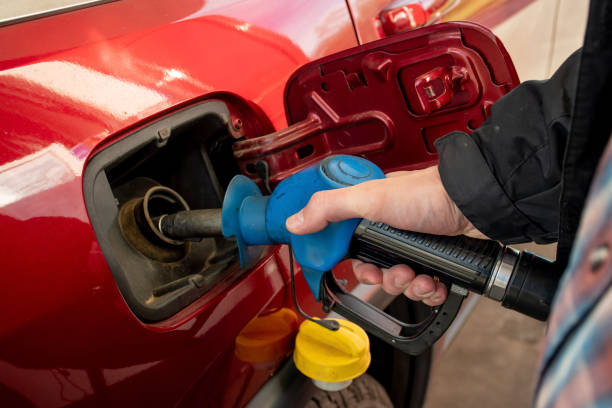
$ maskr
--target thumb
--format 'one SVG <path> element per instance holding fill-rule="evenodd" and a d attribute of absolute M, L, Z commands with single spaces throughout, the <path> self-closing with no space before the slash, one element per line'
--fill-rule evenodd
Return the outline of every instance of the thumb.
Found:
<path fill-rule="evenodd" d="M 286 220 L 286 226 L 289 232 L 300 235 L 317 232 L 326 227 L 329 222 L 335 222 L 353 218 L 362 218 L 365 211 L 363 207 L 369 201 L 361 198 L 363 188 L 355 188 L 363 186 L 363 184 L 356 186 L 332 190 L 319 191 L 312 196 L 307 205 L 303 209 Z"/>

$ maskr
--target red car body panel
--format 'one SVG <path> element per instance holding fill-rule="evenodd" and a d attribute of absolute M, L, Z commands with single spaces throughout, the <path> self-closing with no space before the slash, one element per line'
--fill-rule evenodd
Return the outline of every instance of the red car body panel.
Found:
<path fill-rule="evenodd" d="M 287 126 L 282 90 L 295 69 L 314 59 L 358 45 L 345 0 L 318 0 L 279 3 L 260 0 L 218 2 L 121 0 L 0 28 L 0 246 L 3 257 L 0 285 L 6 290 L 0 301 L 4 316 L 0 330 L 0 399 L 8 406 L 122 405 L 239 407 L 245 405 L 284 360 L 280 359 L 265 366 L 238 360 L 234 351 L 235 339 L 247 323 L 261 314 L 284 307 L 293 308 L 288 287 L 288 253 L 286 248 L 270 248 L 257 266 L 236 280 L 225 280 L 171 318 L 155 324 L 142 323 L 130 310 L 119 290 L 94 234 L 83 199 L 83 171 L 88 158 L 150 121 L 201 100 L 211 98 L 224 101 L 232 112 L 243 118 L 250 138 Z M 303 308 L 312 314 L 322 313 L 302 278 L 295 283 Z M 336 270 L 338 277 L 349 277 L 350 265 L 344 262 Z M 434 161 L 435 156 L 423 150 L 421 161 Z"/>
<path fill-rule="evenodd" d="M 175 405 L 242 406 L 268 377 L 275 367 L 257 370 L 233 356 L 234 339 L 247 322 L 262 311 L 291 303 L 286 295 L 287 257 L 275 254 L 235 284 L 210 292 L 170 319 L 154 326 L 141 323 L 131 312 L 119 292 L 91 228 L 82 195 L 82 177 L 85 161 L 94 151 L 150 117 L 215 92 L 236 93 L 260 107 L 263 121 L 282 128 L 285 124 L 282 94 L 287 77 L 304 62 L 358 44 L 344 0 L 277 4 L 266 1 L 204 3 L 200 1 L 129 1 L 114 2 L 0 28 L 0 124 L 0 245 L 3 258 L 1 285 L 10 289 L 0 301 L 4 313 L 0 330 L 0 399 L 8 405 L 62 406 L 72 404 L 171 406 Z M 298 281 L 298 289 L 306 293 L 305 282 Z"/>

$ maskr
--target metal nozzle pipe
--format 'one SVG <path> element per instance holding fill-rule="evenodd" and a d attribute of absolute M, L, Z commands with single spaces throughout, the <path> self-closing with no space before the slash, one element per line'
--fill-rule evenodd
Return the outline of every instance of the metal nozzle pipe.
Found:
<path fill-rule="evenodd" d="M 154 219 L 156 226 L 163 235 L 174 240 L 194 240 L 198 241 L 205 237 L 218 237 L 223 236 L 222 231 L 222 226 L 221 209 L 200 209 L 196 210 L 182 211 L 173 214 L 163 215 Z"/>

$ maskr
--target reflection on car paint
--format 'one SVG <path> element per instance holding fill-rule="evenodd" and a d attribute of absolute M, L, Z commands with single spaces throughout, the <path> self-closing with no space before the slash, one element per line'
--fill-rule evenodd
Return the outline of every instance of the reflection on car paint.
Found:
<path fill-rule="evenodd" d="M 23 81 L 30 87 L 38 86 L 51 93 L 50 98 L 57 99 L 68 99 L 73 103 L 86 105 L 96 110 L 101 114 L 108 114 L 118 119 L 127 119 L 147 110 L 153 109 L 162 103 L 165 99 L 159 92 L 136 83 L 120 79 L 113 75 L 105 74 L 90 68 L 70 62 L 62 61 L 46 61 L 7 70 L 0 72 L 0 81 L 7 85 L 17 87 L 21 85 L 18 81 Z"/>

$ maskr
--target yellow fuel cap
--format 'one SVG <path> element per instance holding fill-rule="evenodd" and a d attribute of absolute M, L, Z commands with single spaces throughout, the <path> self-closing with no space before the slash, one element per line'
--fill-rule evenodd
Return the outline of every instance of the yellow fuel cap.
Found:
<path fill-rule="evenodd" d="M 367 369 L 371 360 L 368 336 L 362 328 L 350 321 L 343 319 L 332 319 L 338 321 L 340 329 L 333 331 L 307 320 L 301 324 L 298 333 L 293 357 L 297 368 L 305 375 L 313 380 L 318 387 L 331 391 L 341 389 L 349 385 L 351 380 L 363 374 Z"/>

